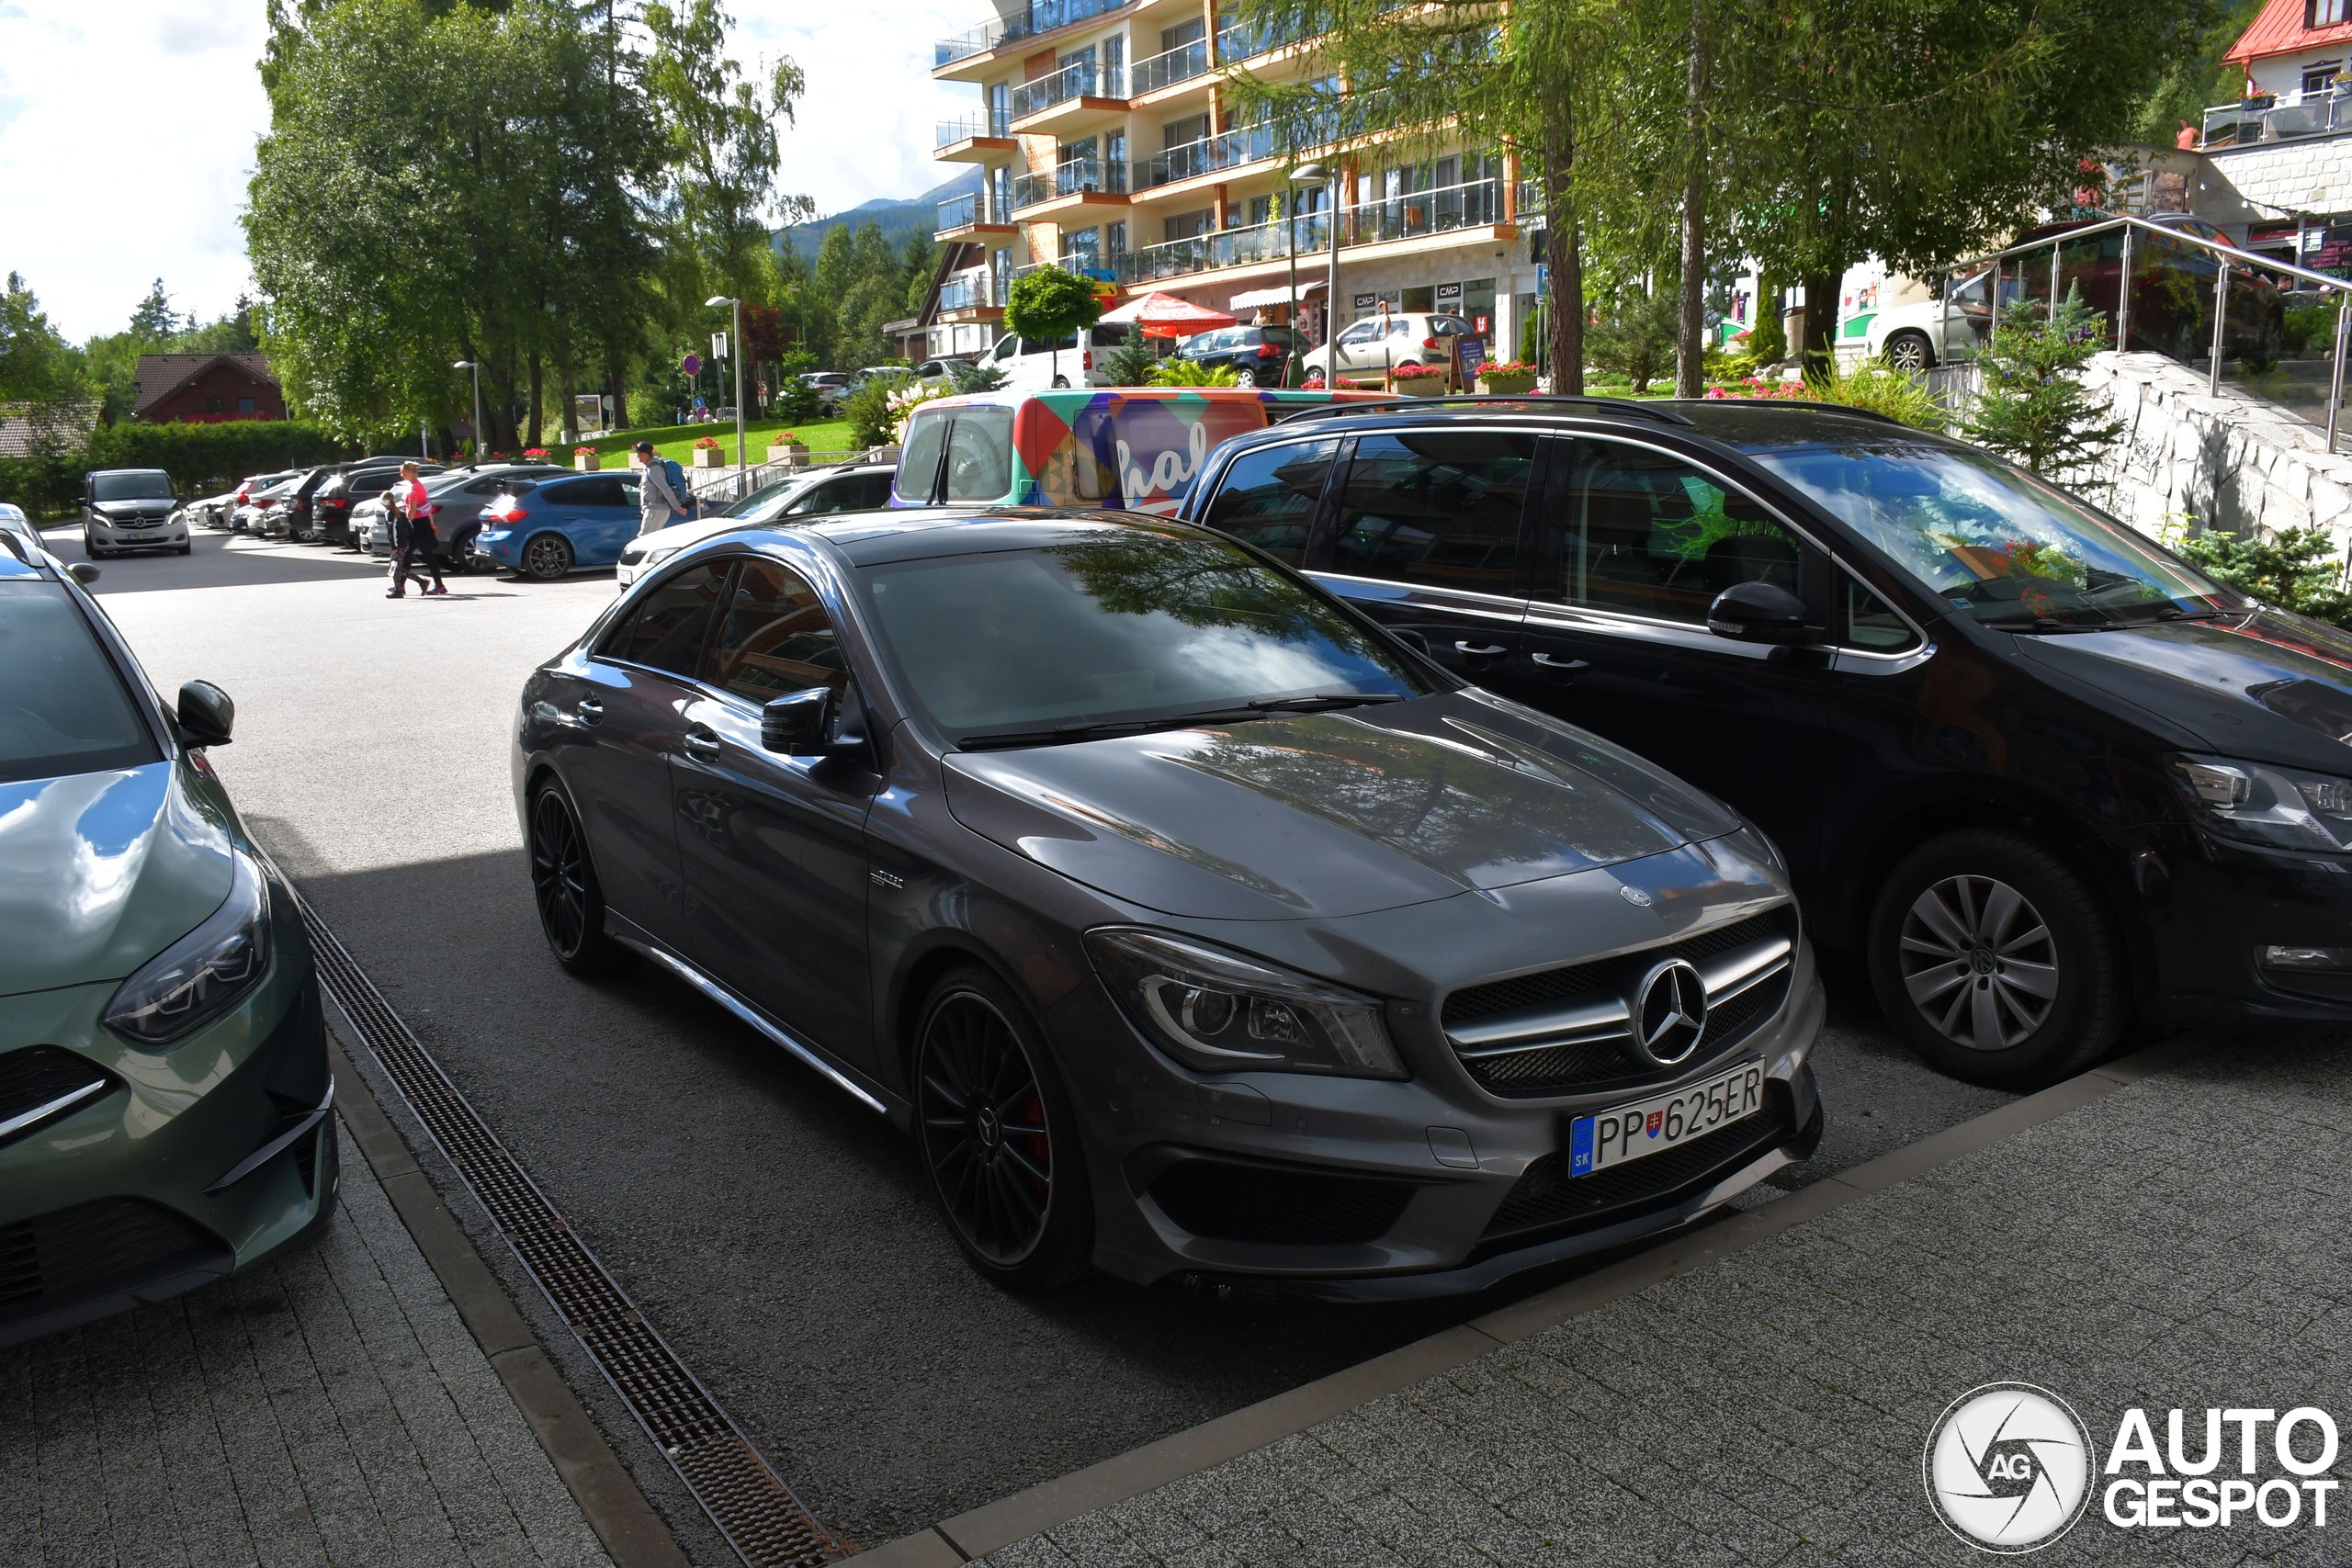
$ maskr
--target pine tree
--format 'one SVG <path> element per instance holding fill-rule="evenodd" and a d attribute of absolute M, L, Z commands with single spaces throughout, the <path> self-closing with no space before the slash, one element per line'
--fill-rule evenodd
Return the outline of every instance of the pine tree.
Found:
<path fill-rule="evenodd" d="M 2091 474 L 2126 428 L 2111 415 L 2105 400 L 2082 385 L 2080 371 L 2105 344 L 2105 321 L 2082 300 L 2078 282 L 2055 311 L 2040 323 L 2026 323 L 2012 318 L 1996 330 L 1989 346 L 1978 358 L 1984 386 L 1974 412 L 1962 430 L 1972 440 L 2054 481 L 2068 482 Z"/>

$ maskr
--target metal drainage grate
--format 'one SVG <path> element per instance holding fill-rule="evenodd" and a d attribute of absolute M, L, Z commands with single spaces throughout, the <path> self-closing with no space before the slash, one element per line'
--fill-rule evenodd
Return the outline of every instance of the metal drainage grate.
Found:
<path fill-rule="evenodd" d="M 787 1485 L 650 1325 L 399 1017 L 311 907 L 296 895 L 322 983 L 529 1271 L 729 1542 L 750 1568 L 806 1568 L 846 1555 L 846 1548 L 814 1519 Z"/>

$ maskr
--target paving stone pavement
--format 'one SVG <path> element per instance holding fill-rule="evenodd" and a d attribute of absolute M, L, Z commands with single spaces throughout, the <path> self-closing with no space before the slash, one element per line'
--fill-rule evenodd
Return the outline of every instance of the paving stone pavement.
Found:
<path fill-rule="evenodd" d="M 1752 1246 L 1238 1459 L 996 1551 L 999 1568 L 1328 1562 L 1364 1568 L 1393 1564 L 1951 1564 L 1988 1561 L 1938 1523 L 1922 1489 L 1922 1452 L 1931 1424 L 1961 1393 L 1989 1382 L 2025 1381 L 2056 1391 L 2081 1414 L 2103 1463 L 2126 1407 L 2146 1407 L 2162 1445 L 2168 1408 L 2186 1408 L 2195 1454 L 2206 1407 L 2325 1408 L 2344 1429 L 2346 1451 L 2329 1474 L 2352 1478 L 2352 1039 L 2233 1044 Z M 2352 1485 L 2337 1493 L 2325 1528 L 2268 1529 L 2242 1517 L 2230 1528 L 2122 1529 L 2105 1521 L 2097 1474 L 2089 1512 L 2036 1563 L 2352 1564 Z M 2263 1433 L 2257 1478 L 2282 1476 Z"/>
<path fill-rule="evenodd" d="M 533 1568 L 611 1568 L 600 1543 L 345 1131 L 341 1211 L 317 1243 L 185 1297 L 0 1353 L 0 1563 L 14 1568 L 121 1564 L 529 1565 Z"/>

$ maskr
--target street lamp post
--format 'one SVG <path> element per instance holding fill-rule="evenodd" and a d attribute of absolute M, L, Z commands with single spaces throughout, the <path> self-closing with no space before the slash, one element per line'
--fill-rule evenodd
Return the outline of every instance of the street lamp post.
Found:
<path fill-rule="evenodd" d="M 737 446 L 737 482 L 739 494 L 747 490 L 745 417 L 742 384 L 741 303 L 740 299 L 727 297 L 712 297 L 705 302 L 709 309 L 727 305 L 732 308 L 732 335 L 729 345 L 734 373 Z"/>
<path fill-rule="evenodd" d="M 473 426 L 475 440 L 474 462 L 478 465 L 482 461 L 484 454 L 481 397 L 480 384 L 480 367 L 478 362 L 459 361 L 453 364 L 453 368 L 467 369 L 472 372 L 474 414 Z"/>
<path fill-rule="evenodd" d="M 1327 213 L 1329 245 L 1325 346 L 1327 357 L 1326 389 L 1336 389 L 1338 381 L 1336 343 L 1339 333 L 1338 307 L 1340 265 L 1339 257 L 1339 206 L 1340 174 L 1337 166 L 1328 169 L 1318 163 L 1309 163 L 1293 170 L 1287 177 L 1294 184 L 1329 181 L 1331 197 Z M 1296 300 L 1295 263 L 1293 259 L 1293 295 Z"/>

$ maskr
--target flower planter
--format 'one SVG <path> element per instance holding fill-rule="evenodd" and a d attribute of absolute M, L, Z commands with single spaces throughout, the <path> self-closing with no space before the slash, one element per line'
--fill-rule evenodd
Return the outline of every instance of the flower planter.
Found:
<path fill-rule="evenodd" d="M 575 470 L 586 472 L 600 470 L 601 456 L 594 453 L 574 456 Z"/>
<path fill-rule="evenodd" d="M 766 450 L 766 461 L 770 463 L 788 462 L 797 464 L 805 463 L 808 456 L 809 448 L 801 443 L 783 446 L 771 446 Z"/>
<path fill-rule="evenodd" d="M 1537 378 L 1532 373 L 1521 375 L 1482 376 L 1477 380 L 1477 389 L 1482 395 L 1518 396 L 1532 392 Z"/>
<path fill-rule="evenodd" d="M 1445 396 L 1448 390 L 1448 377 L 1435 376 L 1395 378 L 1394 385 L 1396 394 L 1404 396 L 1428 398 Z"/>
<path fill-rule="evenodd" d="M 723 449 L 712 447 L 695 447 L 693 452 L 693 467 L 698 469 L 716 469 L 728 466 Z"/>

